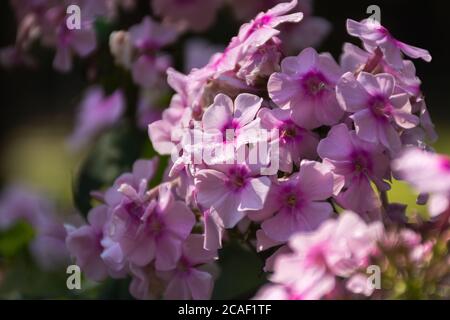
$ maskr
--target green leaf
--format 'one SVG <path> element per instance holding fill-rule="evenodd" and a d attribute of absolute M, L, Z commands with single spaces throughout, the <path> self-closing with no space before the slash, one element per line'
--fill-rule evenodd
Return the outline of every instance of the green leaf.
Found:
<path fill-rule="evenodd" d="M 32 227 L 28 223 L 24 222 L 19 222 L 7 230 L 0 233 L 0 256 L 8 258 L 13 256 L 26 247 L 30 241 L 34 238 L 34 231 Z"/>

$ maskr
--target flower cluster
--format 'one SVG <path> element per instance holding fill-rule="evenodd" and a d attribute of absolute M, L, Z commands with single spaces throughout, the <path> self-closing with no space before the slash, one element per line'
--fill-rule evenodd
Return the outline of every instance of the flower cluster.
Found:
<path fill-rule="evenodd" d="M 130 285 L 130 293 L 140 299 L 163 296 L 172 299 L 205 299 L 210 297 L 212 290 L 213 276 L 208 270 L 208 265 L 212 264 L 217 255 L 216 251 L 208 251 L 203 248 L 203 236 L 199 234 L 190 234 L 196 222 L 194 214 L 188 206 L 176 197 L 171 183 L 164 183 L 148 191 L 148 186 L 157 165 L 156 160 L 139 160 L 134 163 L 133 172 L 123 174 L 115 180 L 114 185 L 103 193 L 97 193 L 96 197 L 103 203 L 90 211 L 88 215 L 88 224 L 79 228 L 70 230 L 66 240 L 68 250 L 76 257 L 76 262 L 85 272 L 89 278 L 99 281 L 108 277 L 122 277 L 130 273 L 133 279 Z M 155 281 L 159 281 L 159 286 L 150 285 Z"/>
<path fill-rule="evenodd" d="M 113 126 L 129 111 L 129 86 L 134 86 L 137 126 L 146 129 L 153 149 L 163 158 L 169 158 L 162 179 L 158 176 L 159 158 L 135 160 L 131 172 L 123 173 L 102 190 L 89 190 L 96 204 L 88 211 L 86 224 L 66 227 L 63 231 L 68 252 L 90 280 L 101 281 L 110 278 L 132 278 L 128 290 L 137 299 L 209 299 L 220 271 L 219 250 L 236 237 L 262 258 L 269 283 L 254 290 L 255 299 L 307 299 L 365 297 L 391 297 L 388 288 L 399 279 L 396 267 L 408 270 L 404 288 L 418 279 L 429 279 L 429 287 L 439 288 L 449 273 L 447 252 L 450 209 L 450 159 L 434 153 L 429 144 L 437 139 L 412 59 L 432 60 L 428 51 L 401 42 L 376 20 L 347 21 L 347 33 L 362 40 L 362 47 L 346 42 L 339 62 L 330 54 L 317 52 L 311 46 L 319 43 L 330 29 L 328 22 L 313 15 L 311 1 L 267 1 L 277 5 L 265 11 L 266 1 L 229 1 L 238 19 L 249 19 L 225 47 L 204 61 L 204 54 L 218 49 L 205 42 L 196 42 L 190 47 L 197 52 L 184 66 L 195 66 L 185 74 L 175 69 L 168 49 L 187 31 L 200 32 L 211 26 L 224 0 L 163 1 L 153 0 L 150 7 L 160 21 L 148 16 L 126 30 L 113 31 L 109 37 L 109 49 L 115 65 L 130 76 L 126 85 L 107 92 L 95 85 L 89 88 L 81 105 L 76 128 L 70 140 L 73 146 L 84 145 L 104 130 Z M 48 39 L 57 50 L 54 65 L 58 70 L 70 70 L 72 53 L 86 56 L 96 48 L 94 30 L 89 26 L 78 32 L 65 33 L 59 6 L 48 3 L 44 7 L 25 0 L 27 6 L 16 6 L 16 12 L 22 21 L 16 46 L 1 55 L 14 60 L 30 61 L 25 50 L 32 37 Z M 388 195 L 394 179 L 406 181 L 418 192 L 418 204 L 428 204 L 431 218 L 427 221 L 407 211 L 406 205 L 389 202 Z M 382 289 L 371 286 L 365 271 L 375 264 L 386 274 Z M 90 13 L 113 19 L 120 0 L 110 7 L 101 2 Z M 170 89 L 175 92 L 163 111 L 159 109 Z M 396 295 L 408 297 L 411 291 L 406 290 Z"/>

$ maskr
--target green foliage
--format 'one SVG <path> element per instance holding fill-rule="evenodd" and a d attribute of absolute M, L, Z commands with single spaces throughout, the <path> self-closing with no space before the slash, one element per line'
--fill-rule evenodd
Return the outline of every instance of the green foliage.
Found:
<path fill-rule="evenodd" d="M 28 223 L 24 222 L 19 222 L 7 230 L 0 232 L 0 258 L 9 258 L 13 256 L 26 247 L 31 240 L 34 236 L 34 231 Z"/>

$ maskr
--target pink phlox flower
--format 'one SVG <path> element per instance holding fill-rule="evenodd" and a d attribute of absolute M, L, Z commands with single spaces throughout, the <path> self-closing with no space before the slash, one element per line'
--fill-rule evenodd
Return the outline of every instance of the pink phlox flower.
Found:
<path fill-rule="evenodd" d="M 164 294 L 164 299 L 180 299 L 184 300 L 191 299 L 198 300 L 210 299 L 212 292 L 214 281 L 214 277 L 210 270 L 208 273 L 207 265 L 212 263 L 218 258 L 217 254 L 217 250 L 210 251 L 203 248 L 204 239 L 202 235 L 196 234 L 191 234 L 184 243 L 182 249 L 182 253 L 175 269 L 171 271 L 162 272 L 158 272 L 160 277 L 167 280 L 168 284 Z"/>
<path fill-rule="evenodd" d="M 278 134 L 270 138 L 279 142 L 279 150 L 280 159 L 279 157 L 280 170 L 288 173 L 292 172 L 294 165 L 299 166 L 301 160 L 306 159 L 314 159 L 317 155 L 316 149 L 319 141 L 317 134 L 300 127 L 291 119 L 291 111 L 276 108 L 274 109 L 262 108 L 258 114 L 258 118 L 261 119 L 261 128 L 275 132 L 273 129 L 278 130 Z"/>
<path fill-rule="evenodd" d="M 410 183 L 415 190 L 420 193 L 429 193 L 430 197 L 428 201 L 428 206 L 431 217 L 435 217 L 445 211 L 450 206 L 450 160 L 448 156 L 433 153 L 410 147 L 406 149 L 392 164 L 392 169 L 399 178 Z"/>
<path fill-rule="evenodd" d="M 350 117 L 354 122 L 357 136 L 368 142 L 377 143 L 381 144 L 390 150 L 392 154 L 396 154 L 401 148 L 400 129 L 410 129 L 416 127 L 419 123 L 418 117 L 412 114 L 412 108 L 407 93 L 396 93 L 395 89 L 396 84 L 393 76 L 385 73 L 374 75 L 365 72 L 361 72 L 355 79 L 354 75 L 348 72 L 342 76 L 336 88 L 336 92 L 339 103 L 345 111 L 352 113 Z"/>
<path fill-rule="evenodd" d="M 389 159 L 380 146 L 376 144 L 366 142 L 360 139 L 354 131 L 350 131 L 345 124 L 339 124 L 331 129 L 326 138 L 320 141 L 317 149 L 320 157 L 325 161 L 323 162 L 331 165 L 331 169 L 335 175 L 335 195 L 339 204 L 345 208 L 363 214 L 379 208 L 381 204 L 376 193 L 371 186 L 372 181 L 380 190 L 387 191 L 390 187 L 385 180 L 389 178 Z"/>
<path fill-rule="evenodd" d="M 276 241 L 285 242 L 296 232 L 307 232 L 312 231 L 319 227 L 321 223 L 330 217 L 333 211 L 332 207 L 326 200 L 332 196 L 333 190 L 333 176 L 330 171 L 319 163 L 314 161 L 303 160 L 300 165 L 299 172 L 292 174 L 289 178 L 278 181 L 278 183 L 272 185 L 273 190 L 269 194 L 271 197 L 266 200 L 267 205 L 262 211 L 269 210 L 276 213 L 261 224 L 262 229 L 268 237 Z"/>
<path fill-rule="evenodd" d="M 288 57 L 283 60 L 281 64 L 281 72 L 272 74 L 269 80 L 268 87 L 269 96 L 280 108 L 292 111 L 292 119 L 297 125 L 306 129 L 313 129 L 323 125 L 334 125 L 341 119 L 344 113 L 340 107 L 336 99 L 335 86 L 342 74 L 341 69 L 329 54 L 318 54 L 313 48 L 306 48 L 296 57 Z"/>
<path fill-rule="evenodd" d="M 395 68 L 401 69 L 403 65 L 402 53 L 412 58 L 420 58 L 427 62 L 430 62 L 432 58 L 427 50 L 415 47 L 404 43 L 394 38 L 387 29 L 374 19 L 366 19 L 359 22 L 349 19 L 347 21 L 347 30 L 350 35 L 360 38 L 363 42 L 364 46 L 368 51 L 373 52 L 377 47 L 381 49 L 387 62 Z"/>
<path fill-rule="evenodd" d="M 101 87 L 93 87 L 86 92 L 80 106 L 75 130 L 69 138 L 69 144 L 72 148 L 77 149 L 81 148 L 102 131 L 112 126 L 118 122 L 125 110 L 125 103 L 122 91 L 118 90 L 106 97 Z"/>

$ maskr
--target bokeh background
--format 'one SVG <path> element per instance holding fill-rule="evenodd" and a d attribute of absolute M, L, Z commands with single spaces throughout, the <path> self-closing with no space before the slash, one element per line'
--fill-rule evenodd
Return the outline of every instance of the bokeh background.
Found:
<path fill-rule="evenodd" d="M 66 208 L 73 207 L 73 183 L 79 169 L 88 152 L 70 153 L 66 145 L 66 140 L 73 128 L 77 105 L 82 97 L 83 90 L 88 87 L 87 76 L 84 72 L 93 60 L 81 61 L 77 58 L 74 70 L 68 74 L 60 74 L 51 68 L 53 54 L 51 50 L 37 48 L 36 51 L 40 66 L 33 70 L 22 68 L 10 70 L 0 69 L 0 189 L 9 183 L 18 181 L 35 187 L 56 201 L 57 205 Z M 338 60 L 344 42 L 360 43 L 346 33 L 345 22 L 348 17 L 357 20 L 367 17 L 366 8 L 373 4 L 380 6 L 382 23 L 399 39 L 409 44 L 428 49 L 434 58 L 430 64 L 419 60 L 415 61 L 418 76 L 422 79 L 422 89 L 425 94 L 428 107 L 440 138 L 434 146 L 438 152 L 450 154 L 450 7 L 447 1 L 430 0 L 415 2 L 405 0 L 387 1 L 336 1 L 316 0 L 314 14 L 329 20 L 334 28 L 318 50 L 330 52 Z M 234 21 L 228 8 L 224 8 L 220 13 L 214 27 L 204 35 L 212 43 L 223 44 L 232 36 L 236 34 L 240 24 Z M 16 26 L 13 13 L 7 1 L 3 0 L 0 3 L 0 48 L 15 42 Z M 148 1 L 139 1 L 139 9 L 129 15 L 114 29 L 127 28 L 149 12 Z M 392 194 L 393 200 L 405 201 L 414 207 L 415 197 L 405 185 L 397 183 Z M 182 56 L 181 43 L 176 44 L 174 50 L 176 55 Z M 110 70 L 106 67 L 101 71 L 106 73 Z M 177 69 L 182 69 L 183 65 L 176 65 Z M 141 139 L 146 139 L 143 132 Z"/>

